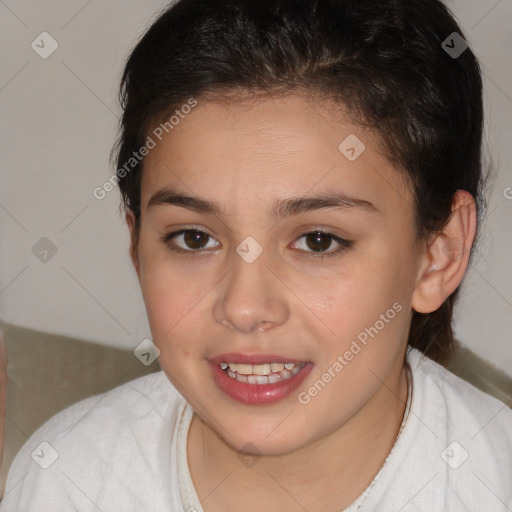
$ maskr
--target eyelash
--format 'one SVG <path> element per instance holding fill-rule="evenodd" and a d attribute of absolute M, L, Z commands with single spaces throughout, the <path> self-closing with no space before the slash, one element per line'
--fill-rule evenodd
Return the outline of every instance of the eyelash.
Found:
<path fill-rule="evenodd" d="M 353 241 L 343 239 L 325 231 L 319 229 L 306 232 L 299 236 L 296 240 L 298 240 L 310 234 L 320 234 L 328 237 L 340 245 L 336 250 L 328 252 L 314 252 L 302 251 L 307 257 L 318 258 L 324 258 L 338 255 L 343 252 L 352 247 Z M 171 239 L 177 236 L 191 232 L 200 233 L 205 235 L 210 238 L 214 238 L 203 230 L 197 229 L 182 229 L 165 234 L 161 239 L 168 249 L 179 254 L 195 257 L 193 256 L 204 254 L 199 250 L 186 250 L 179 247 L 172 243 Z"/>

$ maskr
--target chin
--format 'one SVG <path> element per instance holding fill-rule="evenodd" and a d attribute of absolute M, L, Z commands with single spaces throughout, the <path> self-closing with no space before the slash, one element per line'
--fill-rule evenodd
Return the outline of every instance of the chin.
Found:
<path fill-rule="evenodd" d="M 282 419 L 274 422 L 270 425 L 259 423 L 255 421 L 242 423 L 234 417 L 233 424 L 223 422 L 224 432 L 220 433 L 216 430 L 217 434 L 221 437 L 224 442 L 234 450 L 244 454 L 256 456 L 276 456 L 285 455 L 295 451 L 301 448 L 305 445 L 305 433 L 296 428 L 277 431 L 276 427 Z M 232 435 L 227 436 L 226 432 Z"/>

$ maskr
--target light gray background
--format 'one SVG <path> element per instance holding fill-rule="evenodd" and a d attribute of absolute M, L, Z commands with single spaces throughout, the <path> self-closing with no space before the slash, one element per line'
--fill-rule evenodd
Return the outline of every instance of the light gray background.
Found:
<path fill-rule="evenodd" d="M 128 255 L 128 230 L 118 208 L 120 194 L 117 188 L 100 201 L 93 197 L 92 191 L 112 175 L 109 154 L 117 133 L 118 104 L 117 91 L 121 71 L 129 51 L 166 2 L 153 0 L 66 0 L 8 0 L 0 2 L 1 66 L 0 75 L 0 105 L 2 112 L 0 214 L 0 317 L 9 322 L 46 331 L 99 341 L 114 346 L 134 348 L 150 333 L 139 285 Z M 491 191 L 487 220 L 483 226 L 484 233 L 472 267 L 466 277 L 456 315 L 456 334 L 465 344 L 512 375 L 512 271 L 511 267 L 512 243 L 512 147 L 512 0 L 456 0 L 449 3 L 482 65 L 485 81 L 486 137 L 491 155 L 498 172 Z M 42 32 L 48 32 L 58 43 L 58 48 L 48 59 L 42 59 L 30 46 Z M 33 254 L 32 247 L 43 237 L 51 239 L 58 252 L 44 264 Z"/>

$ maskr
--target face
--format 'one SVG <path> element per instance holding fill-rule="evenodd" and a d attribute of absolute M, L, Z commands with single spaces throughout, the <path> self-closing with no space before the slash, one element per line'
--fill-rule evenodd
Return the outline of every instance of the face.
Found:
<path fill-rule="evenodd" d="M 249 103 L 242 100 L 228 104 L 200 101 L 146 156 L 141 187 L 141 222 L 137 248 L 138 272 L 154 343 L 159 347 L 161 368 L 202 419 L 236 450 L 252 444 L 263 454 L 285 454 L 320 439 L 347 423 L 377 391 L 403 357 L 411 315 L 411 298 L 422 252 L 416 247 L 411 194 L 398 171 L 380 154 L 377 137 L 334 115 L 334 108 L 293 95 Z"/>

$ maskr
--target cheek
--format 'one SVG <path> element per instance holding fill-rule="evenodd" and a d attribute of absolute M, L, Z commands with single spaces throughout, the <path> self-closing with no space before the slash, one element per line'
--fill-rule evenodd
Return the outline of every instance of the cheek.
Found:
<path fill-rule="evenodd" d="M 193 336 L 193 325 L 190 320 L 201 306 L 201 298 L 204 294 L 203 288 L 198 280 L 191 277 L 185 272 L 180 272 L 178 268 L 173 268 L 172 262 L 157 250 L 147 250 L 148 257 L 142 252 L 141 257 L 141 275 L 140 279 L 141 289 L 154 342 L 158 345 L 165 344 L 170 341 Z"/>
<path fill-rule="evenodd" d="M 181 382 L 189 382 L 189 368 L 196 363 L 198 346 L 197 341 L 201 336 L 197 329 L 197 319 L 198 299 L 192 287 L 183 285 L 185 280 L 168 271 L 161 270 L 154 264 L 141 281 L 141 285 L 153 341 L 160 351 L 159 358 L 160 365 L 167 373 L 172 382 L 181 392 L 186 392 L 181 386 Z"/>
<path fill-rule="evenodd" d="M 370 341 L 374 339 L 385 340 L 396 339 L 398 334 L 402 332 L 405 320 L 404 315 L 400 315 L 398 310 L 405 311 L 410 297 L 408 290 L 410 286 L 403 271 L 403 264 L 387 250 L 377 249 L 373 257 L 367 253 L 365 258 L 359 258 L 336 276 L 328 276 L 320 280 L 312 281 L 307 289 L 303 288 L 302 293 L 308 297 L 310 307 L 331 331 L 325 338 L 330 353 L 348 349 L 354 340 Z"/>

